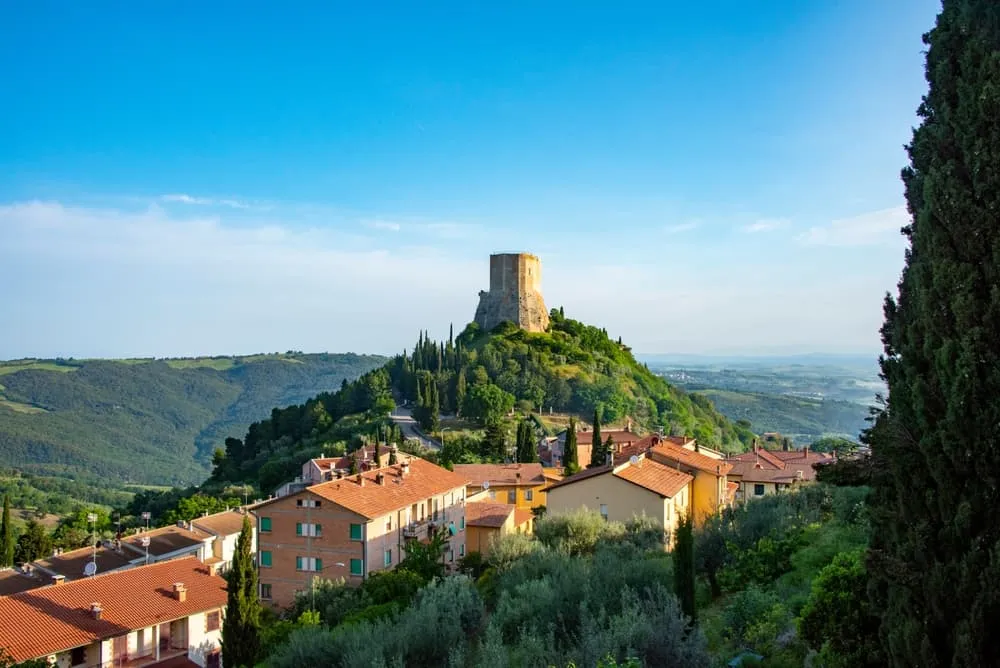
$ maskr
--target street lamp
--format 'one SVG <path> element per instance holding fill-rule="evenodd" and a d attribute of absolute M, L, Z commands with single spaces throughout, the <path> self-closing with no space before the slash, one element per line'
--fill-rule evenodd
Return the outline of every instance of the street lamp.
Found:
<path fill-rule="evenodd" d="M 445 444 L 445 440 L 444 433 L 450 429 L 450 427 L 443 427 L 440 429 L 441 439 L 441 446 L 443 450 Z"/>

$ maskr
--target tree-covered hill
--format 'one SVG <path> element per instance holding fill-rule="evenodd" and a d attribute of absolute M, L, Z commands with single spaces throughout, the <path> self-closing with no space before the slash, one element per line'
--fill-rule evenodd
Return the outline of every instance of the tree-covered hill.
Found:
<path fill-rule="evenodd" d="M 4 465 L 37 474 L 101 480 L 111 488 L 130 482 L 168 485 L 198 483 L 208 475 L 212 450 L 221 446 L 226 436 L 242 434 L 250 423 L 268 415 L 272 406 L 300 402 L 322 390 L 339 387 L 345 379 L 352 379 L 386 362 L 384 357 L 349 354 L 290 354 L 167 360 L 22 360 L 0 363 L 0 460 Z"/>
<path fill-rule="evenodd" d="M 486 429 L 482 440 L 503 439 L 498 425 L 512 411 L 521 416 L 554 411 L 598 418 L 607 425 L 631 417 L 638 425 L 696 437 L 703 444 L 730 450 L 744 450 L 754 435 L 750 430 L 728 421 L 707 398 L 677 389 L 636 361 L 628 347 L 609 338 L 606 331 L 568 318 L 554 308 L 547 333 L 528 333 L 507 322 L 487 333 L 470 323 L 459 336 L 436 342 L 421 332 L 416 346 L 333 393 L 323 393 L 302 404 L 273 410 L 271 418 L 252 424 L 244 439 L 227 439 L 225 454 L 218 461 L 213 478 L 218 482 L 250 482 L 267 491 L 295 476 L 304 460 L 323 452 L 328 455 L 354 449 L 367 439 L 401 439 L 388 415 L 398 401 L 415 404 L 414 415 L 426 429 L 434 432 L 439 413 L 456 414 Z M 489 444 L 481 449 L 483 459 L 501 459 L 504 448 Z"/>

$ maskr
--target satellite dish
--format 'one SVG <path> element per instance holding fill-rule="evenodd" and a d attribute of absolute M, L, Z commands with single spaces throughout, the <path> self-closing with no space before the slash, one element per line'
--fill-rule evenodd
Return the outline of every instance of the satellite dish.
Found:
<path fill-rule="evenodd" d="M 638 456 L 634 455 L 632 455 L 629 460 L 631 465 L 638 465 L 639 461 L 639 460 Z"/>
<path fill-rule="evenodd" d="M 490 486 L 489 481 L 484 481 L 482 487 L 484 490 L 488 490 Z"/>
<path fill-rule="evenodd" d="M 87 577 L 94 576 L 97 571 L 97 567 L 95 562 L 89 562 L 85 565 L 83 573 Z"/>

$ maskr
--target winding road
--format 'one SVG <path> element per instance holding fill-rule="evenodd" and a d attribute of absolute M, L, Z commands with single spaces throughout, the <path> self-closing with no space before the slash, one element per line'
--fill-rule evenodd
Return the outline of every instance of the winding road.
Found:
<path fill-rule="evenodd" d="M 411 440 L 416 440 L 424 447 L 433 450 L 438 450 L 442 446 L 439 442 L 428 437 L 421 431 L 412 415 L 411 409 L 397 406 L 390 415 L 391 419 L 399 427 L 405 439 Z"/>

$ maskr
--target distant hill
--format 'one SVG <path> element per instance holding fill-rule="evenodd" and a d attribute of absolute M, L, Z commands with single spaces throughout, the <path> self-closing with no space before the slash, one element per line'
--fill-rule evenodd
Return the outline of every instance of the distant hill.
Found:
<path fill-rule="evenodd" d="M 209 473 L 212 450 L 223 445 L 224 437 L 243 434 L 251 423 L 269 416 L 273 407 L 301 402 L 323 390 L 332 390 L 385 363 L 385 357 L 348 354 L 312 354 L 291 353 L 239 357 L 109 360 L 23 360 L 0 362 L 0 463 L 35 475 L 72 477 L 118 488 L 127 483 L 182 485 L 201 482 Z"/>

